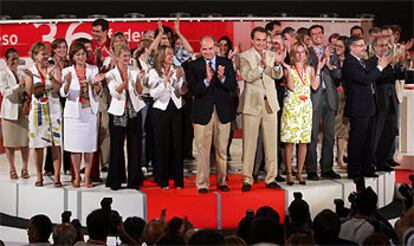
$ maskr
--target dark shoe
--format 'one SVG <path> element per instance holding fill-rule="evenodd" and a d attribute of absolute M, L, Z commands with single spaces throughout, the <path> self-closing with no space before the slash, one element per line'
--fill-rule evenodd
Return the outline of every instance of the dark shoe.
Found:
<path fill-rule="evenodd" d="M 296 176 L 296 178 L 299 182 L 299 184 L 304 185 L 306 185 L 306 182 L 301 174 L 298 173 Z"/>
<path fill-rule="evenodd" d="M 394 171 L 394 168 L 389 165 L 390 164 L 384 163 L 383 164 L 379 164 L 377 167 L 377 171 L 382 171 L 389 172 Z"/>
<path fill-rule="evenodd" d="M 368 172 L 366 173 L 362 176 L 367 177 L 375 177 L 373 178 L 379 177 L 376 173 L 372 172 Z"/>
<path fill-rule="evenodd" d="M 321 176 L 326 179 L 341 179 L 341 176 L 333 171 L 332 170 L 325 173 L 321 173 L 323 174 Z"/>
<path fill-rule="evenodd" d="M 208 189 L 206 188 L 200 188 L 199 190 L 198 188 L 198 193 L 203 194 L 204 194 L 208 193 Z"/>
<path fill-rule="evenodd" d="M 397 162 L 392 159 L 393 160 L 388 160 L 387 163 L 389 166 L 394 167 L 402 165 L 401 164 Z"/>
<path fill-rule="evenodd" d="M 276 182 L 274 181 L 268 184 L 266 184 L 266 188 L 273 189 L 277 189 L 281 188 L 279 184 Z"/>
<path fill-rule="evenodd" d="M 349 172 L 347 178 L 350 179 L 355 180 L 355 179 L 363 177 L 360 173 L 352 173 L 351 175 Z"/>
<path fill-rule="evenodd" d="M 85 173 L 85 168 L 81 168 L 83 169 L 80 169 L 80 173 L 83 174 Z"/>
<path fill-rule="evenodd" d="M 255 184 L 258 183 L 258 176 L 254 175 L 253 178 L 253 180 Z"/>
<path fill-rule="evenodd" d="M 108 172 L 109 168 L 108 166 L 103 166 L 101 169 L 102 172 Z"/>
<path fill-rule="evenodd" d="M 319 180 L 319 177 L 316 172 L 310 172 L 307 174 L 307 178 L 308 180 L 317 181 Z"/>
<path fill-rule="evenodd" d="M 226 185 L 222 185 L 218 187 L 218 191 L 219 190 L 223 192 L 227 192 L 230 191 L 230 188 Z"/>
<path fill-rule="evenodd" d="M 99 177 L 95 178 L 91 178 L 92 182 L 96 182 L 101 183 L 104 181 Z"/>
<path fill-rule="evenodd" d="M 283 177 L 279 175 L 277 175 L 277 177 L 275 179 L 276 182 L 283 182 L 287 180 Z"/>
<path fill-rule="evenodd" d="M 110 189 L 115 191 L 118 190 L 122 189 L 122 186 L 113 186 L 115 187 L 110 187 Z"/>
<path fill-rule="evenodd" d="M 251 190 L 251 185 L 247 183 L 244 183 L 241 189 L 243 192 L 246 192 Z"/>

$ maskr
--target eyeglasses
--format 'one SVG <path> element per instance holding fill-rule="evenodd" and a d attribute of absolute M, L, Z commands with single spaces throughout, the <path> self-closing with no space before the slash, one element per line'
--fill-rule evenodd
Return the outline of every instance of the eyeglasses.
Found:
<path fill-rule="evenodd" d="M 352 46 L 362 47 L 366 47 L 366 45 L 364 44 L 355 44 Z"/>

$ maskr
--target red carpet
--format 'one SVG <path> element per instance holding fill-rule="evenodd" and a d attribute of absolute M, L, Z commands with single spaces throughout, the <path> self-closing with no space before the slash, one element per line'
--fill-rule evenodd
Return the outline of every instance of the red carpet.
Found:
<path fill-rule="evenodd" d="M 397 184 L 401 184 L 405 183 L 409 185 L 411 185 L 411 181 L 409 179 L 409 175 L 410 175 L 414 174 L 414 172 L 413 170 L 403 169 L 396 169 L 396 174 L 395 179 Z"/>
<path fill-rule="evenodd" d="M 242 182 L 240 175 L 230 175 L 228 184 L 231 189 L 231 192 L 217 192 L 216 187 L 215 176 L 210 177 L 210 185 L 211 191 L 207 194 L 199 194 L 195 186 L 195 177 L 185 178 L 185 186 L 183 190 L 176 190 L 174 187 L 167 190 L 162 190 L 152 182 L 146 181 L 142 190 L 147 196 L 147 219 L 159 218 L 162 209 L 167 208 L 167 221 L 175 216 L 182 217 L 187 216 L 188 220 L 197 228 L 211 228 L 216 229 L 220 228 L 229 229 L 233 229 L 237 228 L 239 221 L 245 216 L 247 208 L 255 211 L 260 207 L 267 205 L 272 207 L 279 213 L 282 222 L 284 220 L 285 210 L 285 194 L 283 190 L 274 190 L 266 189 L 264 183 L 260 182 L 252 187 L 252 191 L 245 193 L 240 190 Z M 171 182 L 170 187 L 174 186 Z"/>

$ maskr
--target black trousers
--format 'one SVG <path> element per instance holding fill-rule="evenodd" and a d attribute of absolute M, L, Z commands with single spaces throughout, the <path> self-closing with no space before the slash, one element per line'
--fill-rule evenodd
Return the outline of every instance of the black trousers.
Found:
<path fill-rule="evenodd" d="M 373 125 L 374 123 L 374 117 L 350 117 L 350 127 L 348 147 L 348 177 L 355 177 L 363 175 L 372 171 L 370 168 L 370 154 Z"/>
<path fill-rule="evenodd" d="M 127 139 L 127 157 L 128 169 L 127 187 L 130 188 L 136 189 L 143 185 L 144 176 L 140 165 L 141 155 L 141 114 L 139 113 L 137 117 L 128 120 L 127 127 L 115 126 L 113 122 L 114 116 L 110 115 L 109 123 L 110 137 L 110 160 L 106 186 L 115 189 L 120 189 L 125 173 L 125 163 L 122 161 L 124 152 L 123 150 L 124 146 L 125 136 Z"/>
<path fill-rule="evenodd" d="M 155 157 L 157 165 L 157 173 L 156 182 L 161 187 L 168 187 L 170 175 L 174 178 L 174 183 L 175 187 L 183 187 L 184 183 L 183 178 L 183 124 L 182 109 L 177 109 L 171 98 L 166 110 L 162 110 L 155 108 L 152 109 L 152 121 L 154 130 L 155 150 Z"/>
<path fill-rule="evenodd" d="M 371 152 L 372 158 L 378 167 L 382 166 L 388 161 L 390 152 L 392 151 L 397 133 L 398 133 L 398 124 L 397 113 L 396 109 L 393 105 L 392 99 L 393 100 L 392 96 L 389 96 L 383 99 L 388 101 L 388 107 L 377 112 L 375 119 L 375 125 L 373 133 L 373 141 L 372 148 Z"/>

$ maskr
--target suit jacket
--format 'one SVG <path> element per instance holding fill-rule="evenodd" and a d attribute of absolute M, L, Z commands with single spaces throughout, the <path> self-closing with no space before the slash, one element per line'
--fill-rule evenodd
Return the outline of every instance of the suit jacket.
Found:
<path fill-rule="evenodd" d="M 381 77 L 381 73 L 379 69 L 375 66 L 370 66 L 367 62 L 367 68 L 365 69 L 356 58 L 352 54 L 348 54 L 345 59 L 343 66 L 343 74 L 344 80 L 346 84 L 348 94 L 346 98 L 345 110 L 345 114 L 349 117 L 369 117 L 374 115 L 376 111 L 374 96 L 372 90 L 375 80 Z"/>
<path fill-rule="evenodd" d="M 321 82 L 319 86 L 316 90 L 311 93 L 311 98 L 313 106 L 313 110 L 318 109 L 319 102 L 323 99 L 322 89 L 322 81 L 324 81 L 326 87 L 325 91 L 327 95 L 328 105 L 330 109 L 336 111 L 338 104 L 337 97 L 338 99 L 335 81 L 341 79 L 341 75 L 342 77 L 339 61 L 335 55 L 330 56 L 330 63 L 336 67 L 331 71 L 325 66 L 321 71 Z M 319 63 L 319 59 L 313 48 L 308 48 L 308 60 L 310 64 L 316 72 L 318 63 Z"/>
<path fill-rule="evenodd" d="M 245 80 L 245 87 L 241 96 L 238 111 L 244 114 L 255 115 L 261 114 L 261 107 L 259 107 L 266 96 L 271 109 L 275 114 L 279 109 L 279 104 L 277 98 L 277 94 L 275 86 L 275 79 L 280 79 L 283 75 L 283 68 L 274 66 L 275 53 L 271 51 L 266 51 L 266 66 L 262 74 L 260 71 L 260 58 L 257 52 L 252 48 L 240 54 L 240 70 L 242 78 Z"/>
<path fill-rule="evenodd" d="M 0 114 L 0 118 L 11 120 L 18 120 L 19 103 L 21 103 L 23 95 L 25 88 L 19 86 L 18 82 L 9 67 L 6 67 L 5 70 L 0 73 L 0 93 L 2 94 L 3 98 L 1 106 Z M 18 70 L 18 76 L 22 75 L 22 71 Z"/>
<path fill-rule="evenodd" d="M 207 87 L 204 82 L 206 75 L 206 64 L 205 59 L 201 57 L 190 63 L 186 66 L 186 77 L 189 90 L 194 97 L 192 108 L 192 114 L 193 122 L 197 124 L 205 125 L 210 121 L 215 105 L 219 121 L 224 124 L 232 121 L 235 117 L 235 112 L 231 96 L 231 93 L 236 90 L 237 84 L 235 76 L 235 72 L 233 66 L 232 61 L 226 58 L 215 56 L 216 61 L 215 64 L 216 66 L 215 71 L 217 71 L 219 65 L 225 66 L 225 78 L 224 82 L 219 81 L 216 72 L 209 86 Z"/>
<path fill-rule="evenodd" d="M 79 80 L 76 73 L 75 65 L 62 69 L 62 77 L 65 78 L 68 73 L 71 73 L 72 75 L 71 83 L 67 93 L 65 95 L 64 88 L 64 84 L 68 82 L 65 80 L 62 82 L 65 83 L 61 86 L 60 93 L 62 97 L 66 97 L 66 99 L 63 116 L 69 118 L 79 118 L 80 116 L 79 114 L 82 106 L 79 100 L 80 98 L 80 85 Z M 89 85 L 89 89 L 88 93 L 92 112 L 95 114 L 98 112 L 99 104 L 93 91 L 92 85 Z M 92 81 L 98 73 L 98 67 L 87 64 L 86 71 L 86 80 Z"/>
<path fill-rule="evenodd" d="M 405 72 L 402 66 L 398 65 L 390 65 L 386 66 L 381 73 L 381 77 L 375 80 L 376 88 L 376 105 L 378 111 L 388 111 L 389 108 L 392 107 L 397 110 L 398 101 L 396 93 L 395 83 L 397 79 L 404 79 Z M 367 60 L 367 63 L 372 67 L 376 67 L 378 64 L 378 57 L 374 55 Z M 389 96 L 391 96 L 391 101 L 389 100 Z"/>
<path fill-rule="evenodd" d="M 116 66 L 115 68 L 106 73 L 105 77 L 108 83 L 109 90 L 112 97 L 108 112 L 113 115 L 118 116 L 122 116 L 125 109 L 126 93 L 125 89 L 122 93 L 117 93 L 116 89 L 119 85 L 123 83 L 119 69 Z M 145 102 L 141 98 L 141 97 L 135 89 L 136 81 L 139 71 L 129 66 L 128 71 L 128 90 L 130 99 L 133 107 L 136 112 L 138 112 L 145 106 Z"/>

